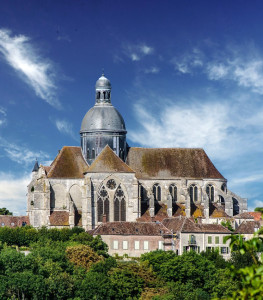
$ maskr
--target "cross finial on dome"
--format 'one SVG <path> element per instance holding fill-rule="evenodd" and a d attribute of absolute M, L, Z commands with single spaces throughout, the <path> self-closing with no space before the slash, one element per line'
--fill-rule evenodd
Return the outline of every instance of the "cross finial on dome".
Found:
<path fill-rule="evenodd" d="M 104 68 L 102 68 L 102 76 L 104 76 Z"/>

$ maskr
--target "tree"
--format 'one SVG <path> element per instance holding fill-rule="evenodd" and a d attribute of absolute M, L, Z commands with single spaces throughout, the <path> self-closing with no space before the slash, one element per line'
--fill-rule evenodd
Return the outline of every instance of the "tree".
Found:
<path fill-rule="evenodd" d="M 0 208 L 0 215 L 13 215 L 13 213 L 8 210 L 9 209 L 4 208 Z"/>

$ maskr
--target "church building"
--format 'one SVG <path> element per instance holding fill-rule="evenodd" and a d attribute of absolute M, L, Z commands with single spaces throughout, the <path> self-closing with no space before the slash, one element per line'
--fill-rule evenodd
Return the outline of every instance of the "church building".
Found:
<path fill-rule="evenodd" d="M 27 211 L 31 226 L 37 227 L 68 227 L 81 226 L 86 230 L 92 230 L 102 223 L 123 221 L 130 222 L 144 222 L 161 221 L 166 218 L 181 216 L 199 218 L 205 224 L 209 224 L 247 212 L 247 199 L 242 198 L 230 191 L 227 186 L 227 181 L 213 164 L 203 149 L 197 148 L 152 148 L 130 147 L 125 139 L 127 133 L 124 120 L 121 115 L 111 102 L 111 83 L 103 74 L 96 83 L 95 105 L 87 112 L 82 121 L 80 132 L 80 147 L 74 146 L 64 146 L 60 151 L 50 166 L 46 166 L 35 164 L 32 173 L 32 181 L 28 184 Z"/>

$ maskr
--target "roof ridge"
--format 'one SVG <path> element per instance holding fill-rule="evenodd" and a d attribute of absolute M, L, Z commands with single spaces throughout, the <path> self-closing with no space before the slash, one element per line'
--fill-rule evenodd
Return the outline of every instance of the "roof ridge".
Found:
<path fill-rule="evenodd" d="M 47 178 L 48 176 L 48 174 L 52 172 L 57 164 L 58 161 L 62 154 L 63 150 L 66 146 L 63 146 L 57 155 L 54 160 L 51 164 L 50 167 L 51 167 L 47 174 Z"/>

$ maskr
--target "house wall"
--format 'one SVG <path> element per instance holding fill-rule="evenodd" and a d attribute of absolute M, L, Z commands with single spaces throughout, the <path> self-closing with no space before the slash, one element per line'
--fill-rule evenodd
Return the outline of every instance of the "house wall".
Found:
<path fill-rule="evenodd" d="M 140 257 L 142 254 L 159 249 L 166 250 L 171 250 L 171 245 L 170 245 L 171 239 L 164 238 L 161 236 L 151 236 L 129 235 L 101 235 L 102 240 L 108 245 L 109 249 L 109 254 L 112 255 L 117 254 L 121 256 L 126 254 L 130 257 Z M 126 241 L 128 245 L 127 249 L 123 249 L 123 242 Z M 135 249 L 135 241 L 139 242 L 139 249 Z M 144 241 L 148 242 L 148 249 L 144 249 Z M 118 242 L 118 249 L 114 249 L 114 243 Z M 161 245 L 158 243 L 161 242 Z"/>

